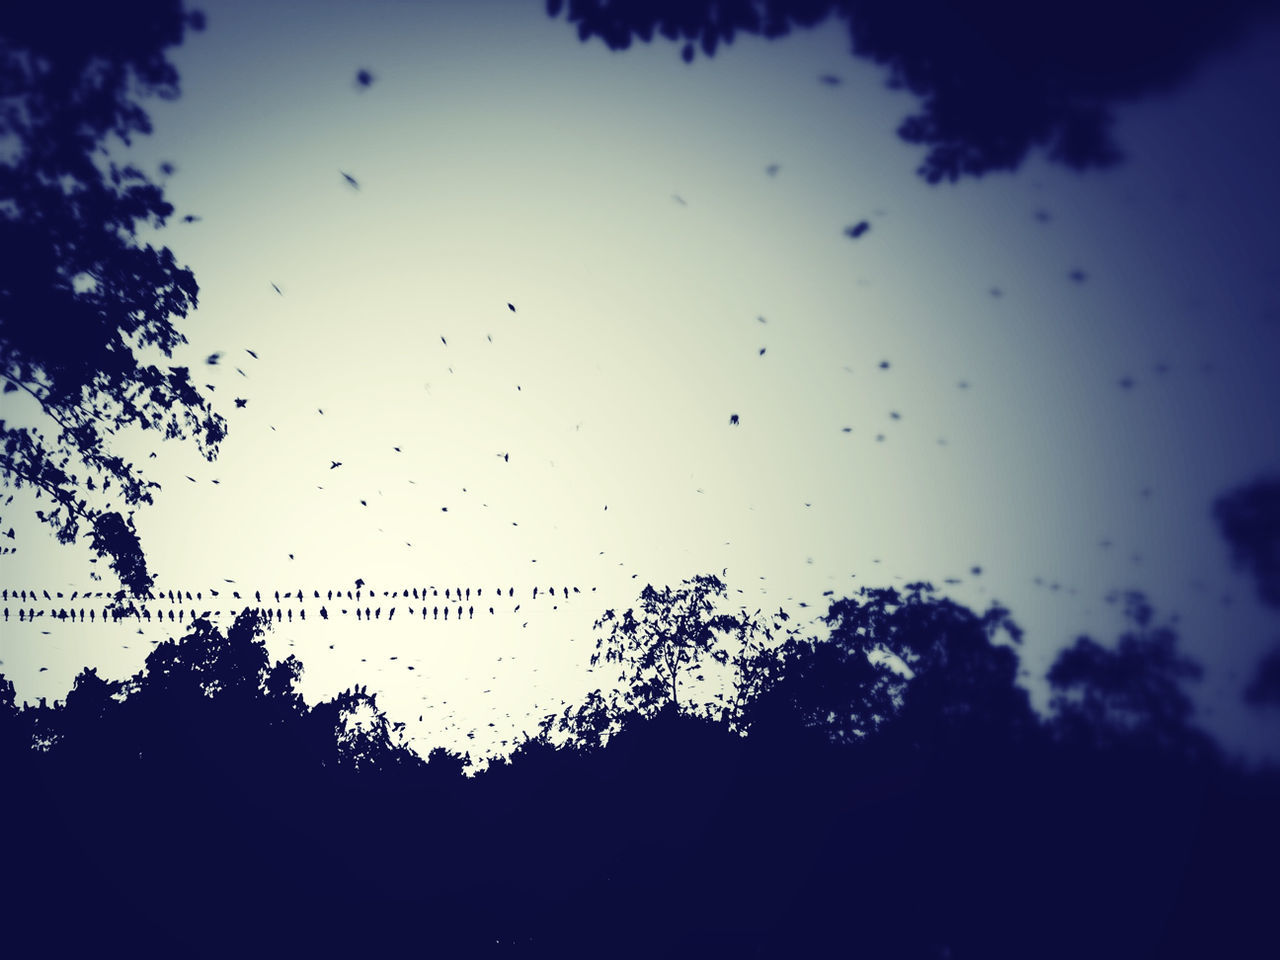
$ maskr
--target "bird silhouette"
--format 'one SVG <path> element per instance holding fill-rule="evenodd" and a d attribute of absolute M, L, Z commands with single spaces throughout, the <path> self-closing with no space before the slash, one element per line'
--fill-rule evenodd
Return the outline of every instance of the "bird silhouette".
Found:
<path fill-rule="evenodd" d="M 861 220 L 857 224 L 847 227 L 844 234 L 852 239 L 856 239 L 864 235 L 870 228 L 870 224 L 865 220 Z"/>
<path fill-rule="evenodd" d="M 246 348 L 246 352 L 255 359 L 258 359 L 258 354 L 251 349 Z"/>
<path fill-rule="evenodd" d="M 780 169 L 780 166 L 775 163 L 769 165 L 765 168 L 765 172 L 770 176 L 776 176 Z"/>
<path fill-rule="evenodd" d="M 222 352 L 216 352 L 206 357 L 206 363 L 209 365 L 217 365 L 222 356 Z"/>
<path fill-rule="evenodd" d="M 235 398 L 235 404 L 236 408 L 244 408 L 247 404 L 247 400 L 243 398 Z"/>
<path fill-rule="evenodd" d="M 837 86 L 842 83 L 842 79 L 838 75 L 830 74 L 821 74 L 818 79 L 823 84 L 829 86 Z"/>
<path fill-rule="evenodd" d="M 361 68 L 356 72 L 355 79 L 355 83 L 359 89 L 366 89 L 372 85 L 375 79 L 374 75 L 367 68 Z"/>
<path fill-rule="evenodd" d="M 354 189 L 358 190 L 360 186 L 357 180 L 349 174 L 340 170 L 340 173 L 346 182 Z"/>
<path fill-rule="evenodd" d="M 270 284 L 277 294 L 283 295 L 281 288 L 273 282 Z"/>
<path fill-rule="evenodd" d="M 729 421 L 730 425 L 738 425 L 740 421 L 739 420 L 739 415 L 735 413 L 730 415 Z"/>
<path fill-rule="evenodd" d="M 331 461 L 331 465 L 330 470 L 335 469 L 343 465 L 342 461 L 338 461 L 334 460 L 336 461 Z"/>

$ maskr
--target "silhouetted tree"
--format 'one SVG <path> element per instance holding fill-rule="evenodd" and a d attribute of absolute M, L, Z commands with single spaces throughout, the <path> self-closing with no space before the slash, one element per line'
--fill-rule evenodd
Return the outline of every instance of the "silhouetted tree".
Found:
<path fill-rule="evenodd" d="M 714 575 L 700 575 L 660 589 L 647 584 L 639 596 L 639 608 L 630 608 L 620 614 L 609 608 L 593 626 L 602 632 L 590 661 L 592 668 L 604 663 L 618 666 L 617 685 L 608 693 L 593 691 L 582 704 L 569 710 L 560 722 L 560 730 L 567 730 L 586 746 L 617 730 L 625 717 L 650 717 L 669 707 L 673 712 L 708 718 L 740 730 L 746 705 L 760 693 L 775 668 L 780 641 L 774 641 L 788 617 L 782 610 L 766 622 L 759 613 L 734 615 L 716 611 L 715 601 L 726 597 L 726 584 Z M 708 696 L 692 692 L 719 687 Z"/>
<path fill-rule="evenodd" d="M 1280 478 L 1260 479 L 1221 496 L 1214 502 L 1213 513 L 1222 535 L 1228 541 L 1235 566 L 1250 570 L 1255 578 L 1259 596 L 1263 602 L 1271 606 L 1280 607 Z"/>
<path fill-rule="evenodd" d="M 1249 25 L 1276 12 L 1271 0 L 1228 0 L 1222 3 L 1161 5 L 1158 10 L 1144 0 L 1086 0 L 1082 2 L 1026 3 L 1021 0 L 713 0 L 569 0 L 566 16 L 582 41 L 598 36 L 613 50 L 625 50 L 635 38 L 649 43 L 655 35 L 681 43 L 683 60 L 692 62 L 698 50 L 709 57 L 740 33 L 778 39 L 797 27 L 813 27 L 834 15 L 848 26 L 853 54 L 887 68 L 890 88 L 905 88 L 920 99 L 923 111 L 904 120 L 897 130 L 903 140 L 929 148 L 918 173 L 931 183 L 1019 167 L 1031 149 L 1045 149 L 1050 160 L 1075 169 L 1113 165 L 1122 155 L 1110 132 L 1113 104 L 1166 89 L 1185 79 L 1206 56 L 1238 38 Z M 562 0 L 547 0 L 547 13 L 554 18 L 567 8 Z"/>
<path fill-rule="evenodd" d="M 191 438 L 205 458 L 214 458 L 226 424 L 196 389 L 186 367 L 158 367 L 142 359 L 154 347 L 167 358 L 185 339 L 172 323 L 195 307 L 198 287 L 191 271 L 178 265 L 170 251 L 139 242 L 139 227 L 164 225 L 175 209 L 142 170 L 110 159 L 109 142 L 151 132 L 150 121 L 137 97 L 151 93 L 170 100 L 178 95 L 178 74 L 164 52 L 181 41 L 186 27 L 202 28 L 203 16 L 184 13 L 179 0 L 139 0 L 125 4 L 73 2 L 17 4 L 0 19 L 0 137 L 7 144 L 0 159 L 0 339 L 0 376 L 4 384 L 6 417 L 0 421 L 0 477 L 6 486 L 27 487 L 50 505 L 35 512 L 65 543 L 73 542 L 86 525 L 95 553 L 108 557 L 121 583 L 138 594 L 152 584 L 132 520 L 134 507 L 151 502 L 155 483 L 146 481 L 139 467 L 112 451 L 115 435 L 132 426 L 157 430 L 165 438 Z"/>
<path fill-rule="evenodd" d="M 1047 675 L 1052 691 L 1053 729 L 1064 742 L 1103 748 L 1124 744 L 1163 751 L 1177 749 L 1203 750 L 1209 745 L 1205 735 L 1190 726 L 1194 707 L 1182 684 L 1200 679 L 1203 671 L 1199 664 L 1177 651 L 1177 633 L 1168 625 L 1154 626 L 1152 608 L 1142 593 L 1131 591 L 1122 596 L 1130 629 L 1123 633 L 1112 650 L 1083 635 L 1059 654 Z"/>
<path fill-rule="evenodd" d="M 376 693 L 371 695 L 363 685 L 350 688 L 313 707 L 308 722 L 319 734 L 317 741 L 324 744 L 332 742 L 336 750 L 321 762 L 353 771 L 369 770 L 390 772 L 403 767 L 420 767 L 423 761 L 407 749 L 403 741 L 404 723 L 390 720 L 377 706 Z"/>
<path fill-rule="evenodd" d="M 913 749 L 929 748 L 942 739 L 959 735 L 1003 740 L 1029 735 L 1037 724 L 1025 691 L 1016 684 L 1018 657 L 1012 645 L 1020 642 L 1021 632 L 1005 608 L 994 606 L 980 616 L 946 598 L 936 597 L 931 583 L 908 583 L 903 594 L 892 588 L 863 588 L 856 597 L 833 600 L 823 621 L 832 629 L 829 638 L 792 642 L 787 649 L 779 682 L 763 697 L 754 716 L 771 730 L 796 725 L 837 743 L 855 743 L 877 736 Z M 994 642 L 1001 633 L 1009 639 L 1008 645 Z"/>

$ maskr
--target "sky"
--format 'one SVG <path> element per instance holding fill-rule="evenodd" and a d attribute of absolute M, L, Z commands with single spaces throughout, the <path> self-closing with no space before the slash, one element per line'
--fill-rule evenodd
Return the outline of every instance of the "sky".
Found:
<path fill-rule="evenodd" d="M 834 24 L 771 42 L 748 37 L 688 65 L 663 41 L 616 54 L 546 17 L 541 3 L 213 3 L 203 4 L 209 26 L 172 53 L 184 90 L 175 102 L 148 101 L 155 133 L 118 152 L 159 175 L 178 216 L 143 239 L 169 246 L 200 282 L 199 308 L 179 324 L 190 342 L 174 356 L 207 385 L 231 429 L 216 462 L 144 434 L 121 442 L 163 488 L 136 519 L 158 588 L 220 593 L 188 608 L 238 610 L 229 592 L 421 588 L 482 590 L 474 619 L 424 622 L 400 599 L 395 622 L 317 621 L 319 601 L 265 638 L 273 656 L 299 655 L 309 702 L 364 683 L 423 753 L 436 744 L 495 754 L 611 676 L 588 670 L 596 617 L 635 604 L 641 588 L 714 572 L 729 584 L 725 610 L 785 609 L 812 636 L 831 598 L 923 579 L 977 611 L 999 601 L 1023 628 L 1023 681 L 1041 707 L 1052 657 L 1082 632 L 1109 642 L 1124 626 L 1111 592 L 1140 588 L 1208 671 L 1196 692 L 1201 721 L 1237 752 L 1280 757 L 1274 716 L 1243 706 L 1239 694 L 1280 625 L 1230 559 L 1209 512 L 1218 495 L 1280 469 L 1280 276 L 1278 272 L 1280 130 L 1253 112 L 1280 92 L 1280 31 L 1257 32 L 1170 93 L 1116 110 L 1125 164 L 1083 176 L 1033 159 L 1017 173 L 930 187 L 913 173 L 924 153 L 893 133 L 914 101 L 848 52 L 848 36 Z M 62 698 L 83 665 L 124 678 L 175 628 L 10 622 L 0 625 L 0 668 L 25 700 Z M 87 546 L 65 547 L 29 518 L 16 554 L 0 557 L 0 582 L 12 588 L 95 589 Z M 19 418 L 22 400 L 5 395 L 5 415 Z"/>

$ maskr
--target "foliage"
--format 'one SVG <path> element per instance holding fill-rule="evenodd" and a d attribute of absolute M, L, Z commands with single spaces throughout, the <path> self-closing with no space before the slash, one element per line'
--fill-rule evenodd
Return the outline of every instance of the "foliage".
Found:
<path fill-rule="evenodd" d="M 144 670 L 120 683 L 84 670 L 64 704 L 16 707 L 13 688 L 0 677 L 0 746 L 20 727 L 28 749 L 5 753 L 6 807 L 16 824 L 5 851 L 18 867 L 0 881 L 9 947 L 26 931 L 47 943 L 50 920 L 72 916 L 59 945 L 90 953 L 109 924 L 164 944 L 164 952 L 226 955 L 246 943 L 289 942 L 291 949 L 332 953 L 338 946 L 468 956 L 500 945 L 539 955 L 616 954 L 967 956 L 1073 958 L 1252 956 L 1269 941 L 1280 849 L 1280 775 L 1231 766 L 1213 754 L 1124 733 L 1134 712 L 1184 722 L 1177 684 L 1189 672 L 1140 596 L 1126 597 L 1135 640 L 1063 654 L 1058 683 L 1112 737 L 1008 737 L 1028 719 L 1015 679 L 1014 627 L 1001 607 L 975 614 L 916 584 L 835 600 L 827 615 L 830 638 L 765 643 L 765 626 L 727 627 L 679 667 L 677 683 L 640 684 L 655 700 L 638 704 L 603 750 L 568 750 L 535 738 L 473 778 L 462 776 L 467 759 L 437 747 L 424 765 L 396 745 L 397 730 L 362 687 L 309 709 L 296 694 L 301 663 L 269 661 L 254 617 L 242 616 L 225 634 L 204 622 L 152 653 Z M 736 675 L 747 708 L 733 723 L 684 676 L 723 667 L 755 645 L 766 651 Z M 690 636 L 717 618 L 715 584 L 694 579 L 649 600 L 687 617 Z M 800 717 L 788 727 L 768 720 L 770 705 Z M 618 637 L 629 663 L 646 652 Z M 675 643 L 669 623 L 648 644 Z"/>
<path fill-rule="evenodd" d="M 918 173 L 930 183 L 1018 168 L 1032 149 L 1045 151 L 1050 161 L 1075 169 L 1110 166 L 1122 155 L 1109 130 L 1113 104 L 1164 90 L 1187 78 L 1202 59 L 1239 37 L 1251 24 L 1276 12 L 1271 0 L 1226 0 L 1220 3 L 1162 5 L 1156 13 L 1146 0 L 1086 0 L 1082 2 L 1026 3 L 1019 0 L 783 0 L 569 0 L 566 16 L 583 42 L 598 36 L 613 50 L 626 50 L 634 38 L 648 43 L 656 36 L 682 43 L 682 59 L 691 63 L 699 50 L 709 58 L 741 33 L 775 39 L 835 17 L 847 25 L 853 54 L 886 68 L 891 88 L 906 88 L 919 99 L 922 111 L 903 120 L 897 131 L 902 140 L 929 148 Z M 562 0 L 548 0 L 547 11 L 553 19 L 566 9 Z"/>
<path fill-rule="evenodd" d="M 795 724 L 837 743 L 856 743 L 878 734 L 915 750 L 960 731 L 989 738 L 1020 736 L 1035 726 L 1026 693 L 1016 684 L 1018 659 L 1012 645 L 1020 642 L 1021 632 L 1004 608 L 995 605 L 981 616 L 935 593 L 931 583 L 908 583 L 903 594 L 892 588 L 862 588 L 858 596 L 833 600 L 823 621 L 832 629 L 828 639 L 792 643 L 786 652 L 781 678 L 756 712 L 761 724 L 775 729 Z M 994 643 L 1003 632 L 1011 644 Z"/>
<path fill-rule="evenodd" d="M 196 307 L 198 287 L 191 271 L 178 265 L 171 251 L 137 241 L 140 226 L 165 226 L 175 209 L 143 171 L 111 159 L 111 144 L 149 133 L 152 125 L 137 97 L 152 94 L 168 99 L 178 96 L 178 75 L 164 51 L 181 42 L 186 27 L 201 28 L 203 16 L 184 13 L 179 0 L 134 0 L 126 5 L 77 2 L 17 4 L 0 19 L 0 250 L 0 376 L 4 384 L 6 417 L 0 419 L 0 480 L 50 503 L 35 513 L 66 544 L 88 528 L 94 552 L 107 557 L 122 584 L 138 594 L 152 585 L 135 531 L 132 508 L 150 503 L 156 484 L 114 450 L 115 438 L 127 429 L 157 430 L 163 438 L 190 438 L 207 459 L 215 457 L 226 424 L 194 386 L 187 368 L 147 363 L 148 351 L 168 357 L 185 339 L 172 322 Z"/>
<path fill-rule="evenodd" d="M 697 575 L 676 587 L 647 585 L 640 594 L 638 607 L 619 613 L 609 608 L 593 626 L 601 632 L 589 664 L 594 668 L 601 664 L 617 666 L 616 686 L 606 694 L 596 689 L 583 704 L 560 719 L 560 728 L 589 744 L 619 729 L 624 717 L 647 718 L 665 710 L 713 719 L 728 727 L 741 730 L 745 708 L 765 687 L 776 668 L 775 653 L 781 642 L 775 640 L 789 616 L 781 610 L 771 618 L 761 618 L 760 612 L 719 613 L 714 602 L 726 598 L 726 584 L 715 575 Z M 694 693 L 715 686 L 718 679 L 720 688 L 702 697 Z"/>
<path fill-rule="evenodd" d="M 1204 736 L 1190 726 L 1194 706 L 1182 684 L 1202 678 L 1203 668 L 1177 651 L 1177 635 L 1170 625 L 1154 626 L 1152 608 L 1140 592 L 1124 593 L 1125 615 L 1131 626 L 1110 650 L 1084 635 L 1058 655 L 1047 676 L 1053 692 L 1054 727 L 1060 739 L 1102 747 L 1130 742 L 1163 750 L 1204 746 Z"/>

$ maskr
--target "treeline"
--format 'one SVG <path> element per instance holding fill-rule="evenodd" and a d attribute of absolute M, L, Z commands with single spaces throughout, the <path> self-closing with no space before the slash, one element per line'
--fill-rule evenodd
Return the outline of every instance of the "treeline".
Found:
<path fill-rule="evenodd" d="M 406 748 L 397 725 L 362 688 L 309 707 L 298 694 L 299 660 L 269 661 L 258 619 L 247 612 L 224 634 L 205 621 L 152 651 L 142 672 L 121 682 L 84 670 L 64 702 L 18 708 L 12 683 L 0 681 L 0 733 L 8 830 L 4 927 L 11 942 L 31 936 L 57 954 L 125 949 L 130 955 L 375 950 L 425 956 L 483 949 L 538 955 L 945 957 L 1239 957 L 1275 955 L 1273 909 L 1280 891 L 1280 775 L 1231 762 L 1195 724 L 1185 687 L 1199 672 L 1139 594 L 1124 597 L 1129 627 L 1114 645 L 1081 638 L 1052 665 L 1053 712 L 1039 717 L 1017 683 L 1019 628 L 999 606 L 979 614 L 936 595 L 928 584 L 862 592 L 830 604 L 826 637 L 801 637 L 784 616 L 723 612 L 724 583 L 700 576 L 675 587 L 646 588 L 634 609 L 601 615 L 595 665 L 618 668 L 619 684 L 543 723 L 512 755 L 466 777 L 469 758 L 437 748 L 424 760 Z"/>

